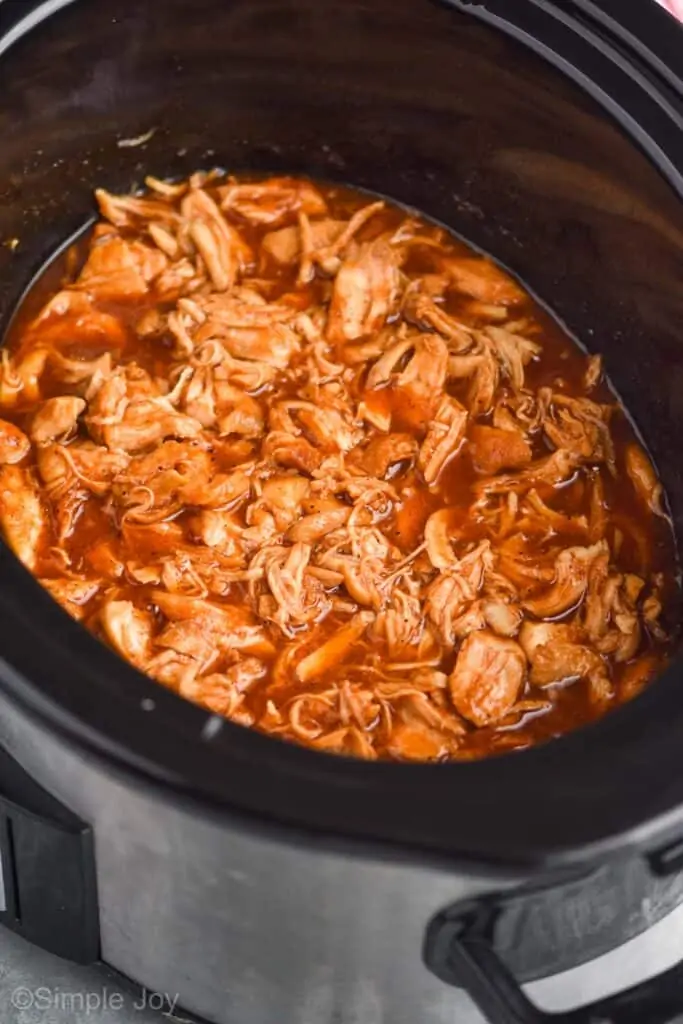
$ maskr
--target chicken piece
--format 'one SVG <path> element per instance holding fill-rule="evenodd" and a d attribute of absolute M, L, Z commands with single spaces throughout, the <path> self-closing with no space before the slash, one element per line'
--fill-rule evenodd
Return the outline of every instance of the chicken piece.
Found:
<path fill-rule="evenodd" d="M 48 525 L 46 512 L 37 486 L 31 471 L 16 465 L 0 465 L 0 524 L 5 540 L 15 554 L 29 570 L 34 571 L 40 549 L 47 536 Z"/>
<path fill-rule="evenodd" d="M 583 617 L 584 628 L 591 643 L 600 653 L 612 656 L 617 663 L 630 661 L 637 654 L 642 638 L 642 631 L 636 604 L 645 585 L 645 580 L 631 574 L 626 575 L 609 572 L 609 551 L 605 550 L 593 563 L 590 570 Z"/>
<path fill-rule="evenodd" d="M 426 280 L 422 278 L 412 282 L 405 291 L 403 303 L 403 315 L 406 321 L 424 330 L 434 330 L 448 340 L 448 351 L 457 354 L 468 351 L 474 345 L 474 335 L 468 327 L 447 314 L 441 305 L 436 303 L 426 287 Z M 447 286 L 448 280 L 443 278 L 444 286 Z"/>
<path fill-rule="evenodd" d="M 386 567 L 382 558 L 364 557 L 356 557 L 345 554 L 337 554 L 334 551 L 317 556 L 317 567 L 333 572 L 339 576 L 352 600 L 363 606 L 379 610 L 385 602 L 385 590 L 387 583 L 385 576 Z"/>
<path fill-rule="evenodd" d="M 159 651 L 158 647 L 146 666 L 146 674 L 161 684 L 179 693 L 186 692 L 191 686 L 194 679 L 201 668 L 201 663 L 195 658 L 179 653 L 169 645 Z"/>
<path fill-rule="evenodd" d="M 191 499 L 205 495 L 214 476 L 214 471 L 210 455 L 201 448 L 176 441 L 166 441 L 149 453 L 132 459 L 125 470 L 117 476 L 113 486 L 113 499 L 124 507 L 131 508 L 142 502 L 148 512 L 150 508 L 170 510 L 183 504 L 196 504 Z"/>
<path fill-rule="evenodd" d="M 244 528 L 233 513 L 224 511 L 204 510 L 191 517 L 188 521 L 188 528 L 192 538 L 228 556 L 240 555 L 242 551 L 242 536 Z"/>
<path fill-rule="evenodd" d="M 531 447 L 521 431 L 499 429 L 495 427 L 474 424 L 469 433 L 470 449 L 475 470 L 479 473 L 493 476 L 504 469 L 522 469 L 532 461 Z"/>
<path fill-rule="evenodd" d="M 388 606 L 378 612 L 371 626 L 371 635 L 386 646 L 388 657 L 393 660 L 416 660 L 420 655 L 419 648 L 425 646 L 425 639 L 429 645 L 432 639 L 425 627 L 421 601 L 417 597 L 396 588 L 392 594 Z"/>
<path fill-rule="evenodd" d="M 592 475 L 590 483 L 590 504 L 588 524 L 589 528 L 589 540 L 594 543 L 605 537 L 609 521 L 609 507 L 607 503 L 603 481 L 598 471 Z"/>
<path fill-rule="evenodd" d="M 537 597 L 525 600 L 523 604 L 526 611 L 539 618 L 550 618 L 566 612 L 581 602 L 586 592 L 591 567 L 596 560 L 610 554 L 607 543 L 603 540 L 590 547 L 574 547 L 563 550 L 555 559 L 555 580 L 550 590 Z"/>
<path fill-rule="evenodd" d="M 403 371 L 398 375 L 393 384 L 394 393 L 399 396 L 401 416 L 412 427 L 422 429 L 428 426 L 434 417 L 439 415 L 439 410 L 443 403 L 443 390 L 446 379 L 448 363 L 448 350 L 445 343 L 440 337 L 427 335 L 417 340 L 414 345 L 414 354 Z"/>
<path fill-rule="evenodd" d="M 516 641 L 499 637 L 487 631 L 480 631 L 471 634 L 462 644 L 449 683 L 451 699 L 457 711 L 476 726 L 483 727 L 497 722 L 512 710 L 520 696 L 526 675 L 527 661 L 524 651 Z"/>
<path fill-rule="evenodd" d="M 66 441 L 76 432 L 78 419 L 86 407 L 86 403 L 83 399 L 72 396 L 62 396 L 49 399 L 42 404 L 33 417 L 30 430 L 31 439 L 37 446 L 43 446 L 58 440 L 62 442 Z"/>
<path fill-rule="evenodd" d="M 219 340 L 231 358 L 269 364 L 278 369 L 286 369 L 294 355 L 299 352 L 301 345 L 297 334 L 291 327 L 297 311 L 283 304 L 269 304 L 236 300 L 231 296 L 213 295 L 203 300 L 201 309 L 207 318 L 196 332 L 194 341 L 199 348 L 204 342 Z"/>
<path fill-rule="evenodd" d="M 532 435 L 537 433 L 541 428 L 545 420 L 554 394 L 550 388 L 539 388 L 535 395 L 528 392 L 520 392 L 512 393 L 506 390 L 496 403 L 493 412 L 493 426 L 499 429 L 518 431 L 525 435 Z"/>
<path fill-rule="evenodd" d="M 131 458 L 124 452 L 111 452 L 106 448 L 87 442 L 73 442 L 68 447 L 57 444 L 50 444 L 37 450 L 36 455 L 39 474 L 45 486 L 47 496 L 53 501 L 58 501 L 74 488 L 83 488 L 100 498 L 106 495 L 116 477 L 125 471 Z"/>
<path fill-rule="evenodd" d="M 107 352 L 97 358 L 90 360 L 70 358 L 57 351 L 50 352 L 49 363 L 50 369 L 54 377 L 66 384 L 82 385 L 84 392 L 95 394 L 106 378 L 112 374 L 112 358 L 111 353 Z"/>
<path fill-rule="evenodd" d="M 285 324 L 277 323 L 269 327 L 253 328 L 234 328 L 222 334 L 225 345 L 231 355 L 237 358 L 269 363 L 278 369 L 286 369 L 292 359 L 300 351 L 300 343 L 296 333 Z"/>
<path fill-rule="evenodd" d="M 513 594 L 503 592 L 497 596 L 481 597 L 465 607 L 449 624 L 450 634 L 454 640 L 462 639 L 474 632 L 488 628 L 498 635 L 512 637 L 517 635 L 523 618 L 523 613 L 520 607 L 515 603 Z M 495 574 L 491 572 L 486 576 L 485 592 L 496 589 L 490 586 Z"/>
<path fill-rule="evenodd" d="M 619 579 L 611 583 L 609 570 L 610 554 L 608 547 L 594 559 L 589 571 L 588 583 L 583 617 L 586 633 L 592 642 L 602 638 L 608 632 L 614 590 L 619 588 Z"/>
<path fill-rule="evenodd" d="M 599 704 L 607 700 L 613 695 L 607 665 L 601 656 L 586 644 L 585 633 L 577 623 L 535 623 L 525 620 L 520 632 L 519 641 L 530 663 L 530 682 L 535 686 L 543 687 L 584 678 L 589 682 L 593 699 Z"/>
<path fill-rule="evenodd" d="M 264 677 L 267 667 L 257 658 L 243 658 L 238 665 L 231 666 L 223 672 L 190 677 L 180 689 L 181 696 L 196 703 L 214 713 L 234 720 L 243 703 L 243 694 Z M 253 724 L 241 719 L 240 724 Z"/>
<path fill-rule="evenodd" d="M 50 355 L 50 349 L 43 347 L 34 347 L 20 359 L 14 359 L 3 349 L 2 354 L 2 363 L 0 367 L 0 405 L 9 409 L 13 408 L 19 404 L 29 404 L 39 400 L 41 396 L 40 389 L 40 380 Z"/>
<path fill-rule="evenodd" d="M 183 439 L 200 438 L 202 425 L 192 417 L 178 413 L 163 398 L 129 403 L 121 422 L 103 427 L 102 436 L 109 449 L 135 453 L 170 438 Z"/>
<path fill-rule="evenodd" d="M 310 182 L 288 177 L 274 177 L 260 182 L 248 183 L 230 183 L 218 189 L 220 199 L 221 209 L 256 226 L 266 225 L 273 227 L 295 217 L 297 213 L 303 213 L 309 216 L 324 216 L 327 212 L 327 204 L 317 188 Z"/>
<path fill-rule="evenodd" d="M 194 466 L 199 460 L 196 452 L 190 451 L 191 459 L 189 466 L 185 463 L 181 471 L 184 479 L 175 491 L 177 499 L 183 504 L 209 509 L 232 508 L 249 498 L 251 488 L 251 480 L 248 472 L 240 467 L 231 472 L 205 475 L 206 462 L 202 459 L 201 465 Z"/>
<path fill-rule="evenodd" d="M 540 496 L 535 490 L 531 490 L 523 501 L 522 508 L 522 515 L 517 524 L 517 529 L 524 533 L 541 535 L 546 538 L 551 532 L 563 536 L 574 536 L 579 535 L 583 540 L 587 535 L 594 541 L 601 540 L 601 536 L 592 537 L 588 521 L 585 515 L 570 516 L 565 515 L 552 508 L 542 500 Z"/>
<path fill-rule="evenodd" d="M 221 332 L 233 330 L 273 327 L 278 324 L 292 323 L 297 317 L 296 310 L 282 302 L 267 303 L 255 292 L 241 288 L 226 296 L 213 294 L 202 299 L 199 307 L 206 318 L 203 322 L 200 336 L 204 334 L 210 337 L 220 336 Z"/>
<path fill-rule="evenodd" d="M 183 698 L 196 704 L 215 714 L 230 718 L 243 705 L 243 698 L 229 678 L 220 673 L 212 673 L 199 677 L 193 673 L 182 674 L 178 692 Z"/>
<path fill-rule="evenodd" d="M 217 404 L 215 371 L 213 367 L 200 366 L 193 370 L 186 367 L 181 370 L 179 377 L 168 397 L 169 401 L 175 406 L 180 407 L 188 415 L 199 422 L 204 427 L 210 427 L 215 426 L 217 417 Z"/>
<path fill-rule="evenodd" d="M 175 659 L 158 658 L 155 666 L 151 667 L 153 672 L 161 666 L 166 668 L 164 681 L 172 682 L 172 678 L 168 673 L 168 666 L 174 663 L 183 666 L 179 677 L 180 691 L 184 696 L 187 692 L 185 684 L 194 680 L 197 674 L 202 674 L 211 670 L 217 663 L 222 653 L 217 642 L 216 631 L 212 622 L 208 622 L 203 619 L 175 621 L 168 623 L 155 638 L 155 648 L 161 648 L 179 657 Z"/>
<path fill-rule="evenodd" d="M 265 427 L 265 414 L 259 401 L 223 379 L 222 369 L 220 366 L 216 371 L 206 368 L 197 368 L 187 383 L 180 404 L 189 417 L 198 421 L 203 427 L 215 427 L 220 438 L 235 435 L 253 439 L 261 436 Z"/>
<path fill-rule="evenodd" d="M 164 616 L 172 622 L 179 622 L 189 624 L 193 630 L 198 626 L 202 627 L 211 639 L 211 643 L 222 651 L 251 651 L 256 657 L 273 657 L 274 649 L 263 629 L 249 609 L 242 606 L 213 603 L 203 599 L 176 594 L 171 594 L 161 590 L 154 590 L 150 596 Z"/>
<path fill-rule="evenodd" d="M 181 213 L 188 228 L 189 237 L 203 260 L 214 288 L 219 292 L 225 292 L 232 288 L 239 273 L 253 261 L 253 255 L 250 248 L 235 228 L 226 221 L 213 199 L 202 188 L 192 188 L 181 200 Z"/>
<path fill-rule="evenodd" d="M 652 590 L 641 603 L 641 612 L 643 624 L 652 638 L 661 642 L 666 642 L 669 638 L 660 621 L 663 611 L 663 596 L 664 578 L 662 574 L 655 574 L 652 579 Z M 642 583 L 639 577 L 634 578 Z"/>
<path fill-rule="evenodd" d="M 435 698 L 438 703 L 437 711 L 440 717 L 444 712 L 441 703 L 441 698 L 446 696 L 448 689 L 448 675 L 438 669 L 427 667 L 411 670 L 409 678 L 393 678 L 389 680 L 383 676 L 382 680 L 373 685 L 373 691 L 379 697 L 394 702 L 403 698 L 422 694 Z M 449 709 L 445 714 L 451 719 L 456 718 Z M 390 667 L 405 669 L 404 665 L 393 665 Z"/>
<path fill-rule="evenodd" d="M 78 466 L 74 460 L 71 448 L 56 444 L 37 449 L 36 455 L 39 474 L 45 486 L 44 493 L 51 503 L 56 527 L 57 540 L 61 542 L 72 533 L 76 522 L 88 497 L 88 490 L 93 491 L 92 487 L 86 487 L 85 481 L 80 478 Z M 113 474 L 108 479 L 95 481 L 95 492 L 105 493 L 109 488 Z"/>
<path fill-rule="evenodd" d="M 131 228 L 136 230 L 140 228 L 141 222 L 154 221 L 170 226 L 177 224 L 180 220 L 179 214 L 169 203 L 153 199 L 127 195 L 121 196 L 110 193 L 103 189 L 95 189 L 95 196 L 102 216 L 111 222 L 117 228 Z"/>
<path fill-rule="evenodd" d="M 401 464 L 408 466 L 415 460 L 418 452 L 418 444 L 410 434 L 396 433 L 373 438 L 364 449 L 356 449 L 352 454 L 351 462 L 358 465 L 371 476 L 381 479 L 393 477 L 397 468 Z"/>
<path fill-rule="evenodd" d="M 276 262 L 285 265 L 294 264 L 299 260 L 302 254 L 302 233 L 299 226 L 291 225 L 270 232 L 264 236 L 261 245 L 266 254 Z M 347 222 L 328 218 L 317 220 L 310 223 L 310 247 L 309 258 L 314 257 L 323 250 L 331 246 L 340 239 L 345 230 Z"/>
<path fill-rule="evenodd" d="M 538 551 L 537 544 L 530 545 L 529 539 L 525 534 L 516 532 L 496 545 L 497 569 L 505 580 L 512 586 L 527 594 L 542 583 L 549 586 L 557 579 L 553 560 L 548 561 L 549 556 Z"/>
<path fill-rule="evenodd" d="M 167 397 L 157 394 L 146 372 L 132 365 L 120 368 L 102 385 L 90 401 L 85 421 L 93 440 L 104 443 L 109 449 L 131 452 L 137 452 L 170 438 L 191 439 L 201 435 L 201 424 L 193 418 L 177 411 Z"/>
<path fill-rule="evenodd" d="M 504 373 L 510 381 L 512 388 L 518 392 L 524 388 L 525 378 L 524 368 L 530 361 L 538 356 L 542 349 L 540 345 L 505 328 L 490 326 L 484 329 L 484 333 L 492 344 L 496 356 Z"/>
<path fill-rule="evenodd" d="M 420 449 L 417 464 L 428 486 L 434 486 L 438 481 L 440 475 L 448 463 L 460 450 L 464 439 L 468 414 L 466 409 L 454 398 L 444 395 Z"/>
<path fill-rule="evenodd" d="M 438 409 L 445 383 L 448 361 L 448 351 L 444 341 L 436 336 L 408 334 L 399 338 L 384 351 L 368 373 L 366 383 L 368 398 L 373 390 L 391 384 L 393 393 L 399 400 L 402 419 L 412 427 L 425 429 Z"/>
<path fill-rule="evenodd" d="M 380 330 L 395 306 L 400 285 L 397 253 L 385 241 L 377 240 L 370 243 L 361 244 L 355 253 L 344 260 L 335 279 L 327 326 L 327 338 L 331 343 L 340 345 L 358 340 Z"/>
<path fill-rule="evenodd" d="M 81 348 L 105 348 L 111 351 L 124 349 L 128 339 L 128 332 L 124 321 L 113 314 L 97 309 L 95 298 L 89 293 L 72 287 L 61 291 L 49 301 L 29 328 L 29 335 L 40 339 L 41 346 L 51 346 L 41 350 L 51 358 L 55 350 Z M 34 349 L 25 356 L 29 359 L 42 349 Z"/>
<path fill-rule="evenodd" d="M 136 366 L 119 366 L 95 389 L 88 393 L 89 403 L 87 421 L 90 430 L 95 440 L 102 441 L 102 437 L 98 435 L 98 427 L 117 422 L 122 418 L 130 401 L 135 397 L 140 398 L 158 396 L 158 390 L 147 373 Z"/>
<path fill-rule="evenodd" d="M 615 472 L 614 449 L 607 420 L 608 410 L 586 398 L 574 398 L 555 393 L 542 426 L 546 435 L 556 448 L 568 451 L 576 458 L 577 462 L 594 464 L 604 462 Z"/>
<path fill-rule="evenodd" d="M 149 247 L 138 241 L 130 242 L 111 232 L 110 228 L 104 228 L 89 249 L 88 259 L 77 280 L 72 287 L 76 290 L 86 292 L 98 301 L 122 302 L 139 300 L 147 294 L 151 283 L 164 271 L 168 259 L 157 249 Z"/>
<path fill-rule="evenodd" d="M 246 562 L 246 544 L 243 534 L 238 537 L 233 550 L 228 547 L 223 551 L 198 545 L 190 546 L 181 541 L 177 549 L 170 554 L 162 557 L 156 563 L 150 563 L 149 558 L 142 564 L 127 565 L 127 571 L 137 582 L 160 584 L 170 593 L 182 596 L 204 598 L 210 595 L 221 597 L 232 596 L 235 585 L 249 581 L 252 577 Z"/>
<path fill-rule="evenodd" d="M 339 403 L 336 408 L 325 404 L 323 399 L 320 405 L 306 402 L 292 402 L 288 403 L 290 409 L 295 409 L 302 426 L 314 443 L 330 452 L 338 451 L 349 452 L 363 440 L 364 434 L 354 421 L 352 410 Z"/>
<path fill-rule="evenodd" d="M 387 746 L 388 753 L 396 760 L 422 762 L 437 761 L 441 760 L 452 751 L 453 744 L 452 739 L 446 737 L 437 731 L 422 724 L 409 725 L 404 723 L 399 723 L 393 727 Z"/>
<path fill-rule="evenodd" d="M 367 340 L 354 344 L 345 345 L 339 353 L 339 356 L 347 366 L 357 367 L 370 361 L 379 360 L 384 357 L 397 341 L 397 337 L 406 340 L 404 331 L 400 328 L 396 332 L 391 326 L 387 326 Z M 398 358 L 394 357 L 392 353 L 390 366 L 383 379 L 388 382 L 392 372 L 397 371 Z M 413 345 L 407 344 L 403 351 L 407 351 Z M 376 394 L 370 394 L 371 399 L 378 398 Z M 369 373 L 375 372 L 373 367 Z"/>
<path fill-rule="evenodd" d="M 482 601 L 475 601 L 461 611 L 457 616 L 453 618 L 450 624 L 450 633 L 453 638 L 453 643 L 464 639 L 473 633 L 487 629 L 487 624 Z"/>
<path fill-rule="evenodd" d="M 359 612 L 343 627 L 332 637 L 315 650 L 304 657 L 298 664 L 296 668 L 297 679 L 304 684 L 328 671 L 342 662 L 366 630 L 373 618 L 372 613 L 364 612 Z"/>
<path fill-rule="evenodd" d="M 484 478 L 473 485 L 473 490 L 478 496 L 513 493 L 523 493 L 534 487 L 541 485 L 555 486 L 568 482 L 575 473 L 577 466 L 576 456 L 572 453 L 559 449 L 549 456 L 534 461 L 518 474 L 504 474 L 497 476 Z"/>
<path fill-rule="evenodd" d="M 626 468 L 629 477 L 639 498 L 654 514 L 664 518 L 669 518 L 663 507 L 664 491 L 653 466 L 647 455 L 639 445 L 632 444 L 627 447 L 625 456 Z"/>
<path fill-rule="evenodd" d="M 260 617 L 274 622 L 286 636 L 293 637 L 299 628 L 322 620 L 331 607 L 323 585 L 317 577 L 308 571 L 312 550 L 310 545 L 298 541 L 289 548 L 279 546 L 263 547 L 250 562 L 250 569 L 263 568 L 269 593 L 258 600 L 258 610 Z"/>
<path fill-rule="evenodd" d="M 339 236 L 321 249 L 310 252 L 310 262 L 319 265 L 322 272 L 328 275 L 335 275 L 338 271 L 341 264 L 340 258 L 346 251 L 349 245 L 365 224 L 385 208 L 385 201 L 379 200 L 362 207 L 356 211 L 346 223 L 344 229 Z M 309 280 L 300 269 L 299 278 L 300 283 Z M 300 215 L 300 225 L 308 218 L 304 215 Z M 302 265 L 302 270 L 305 270 L 306 253 Z M 313 237 L 312 230 L 315 225 L 311 225 L 311 243 L 313 243 Z"/>
<path fill-rule="evenodd" d="M 424 538 L 428 556 L 433 567 L 440 570 L 445 570 L 457 565 L 458 561 L 455 555 L 452 544 L 458 538 L 454 526 L 453 509 L 447 507 L 438 510 L 430 515 L 424 527 Z"/>
<path fill-rule="evenodd" d="M 448 274 L 457 290 L 478 300 L 493 305 L 514 305 L 524 300 L 525 296 L 523 291 L 512 278 L 489 260 L 482 258 L 459 258 L 447 257 L 440 261 L 443 271 Z"/>
<path fill-rule="evenodd" d="M 398 374 L 400 366 L 414 351 L 418 336 L 399 331 L 397 336 L 388 330 L 380 332 L 380 339 L 370 344 L 350 347 L 346 346 L 345 353 L 348 362 L 350 352 L 354 353 L 351 364 L 356 363 L 356 355 L 363 354 L 359 361 L 364 363 L 373 357 L 380 356 L 367 373 L 366 388 L 370 393 L 370 398 L 375 397 L 372 393 L 375 389 L 383 388 L 394 380 Z"/>
<path fill-rule="evenodd" d="M 162 224 L 155 222 L 151 222 L 147 228 L 148 233 L 157 248 L 170 260 L 176 260 L 179 256 L 181 252 L 181 248 L 179 242 L 170 229 Z"/>
<path fill-rule="evenodd" d="M 134 363 L 117 368 L 93 394 L 89 394 L 89 404 L 85 420 L 86 426 L 95 441 L 103 443 L 111 449 L 135 452 L 151 446 L 169 437 L 189 438 L 196 437 L 201 433 L 201 423 L 176 411 L 168 397 L 161 395 L 148 373 Z"/>
<path fill-rule="evenodd" d="M 457 634 L 454 624 L 480 592 L 487 572 L 493 567 L 494 558 L 489 541 L 483 541 L 449 568 L 441 571 L 434 581 L 427 587 L 425 594 L 425 610 L 429 619 L 435 626 L 442 643 L 453 647 Z"/>
<path fill-rule="evenodd" d="M 168 268 L 156 279 L 154 286 L 154 291 L 158 301 L 165 304 L 180 303 L 182 299 L 206 289 L 208 285 L 204 261 L 198 254 L 195 260 L 185 257 L 180 258 L 169 264 Z M 197 248 L 189 239 L 189 244 Z"/>
<path fill-rule="evenodd" d="M 102 606 L 99 613 L 100 621 L 106 637 L 118 654 L 142 671 L 146 671 L 150 660 L 152 646 L 153 620 L 151 613 L 136 607 L 131 601 L 123 600 L 108 600 Z"/>
<path fill-rule="evenodd" d="M 100 588 L 100 581 L 77 578 L 45 578 L 40 580 L 41 584 L 64 609 L 75 619 L 80 621 L 86 613 L 88 603 L 98 592 Z"/>
<path fill-rule="evenodd" d="M 394 706 L 396 722 L 393 728 L 390 742 L 392 750 L 403 760 L 437 760 L 457 749 L 462 738 L 466 732 L 465 723 L 451 710 L 438 707 L 427 694 L 417 691 L 398 698 Z"/>
<path fill-rule="evenodd" d="M 595 354 L 588 357 L 586 363 L 586 369 L 583 380 L 583 385 L 586 392 L 593 391 L 601 381 L 603 374 L 603 363 L 602 356 Z"/>
<path fill-rule="evenodd" d="M 6 348 L 0 350 L 0 407 L 11 408 L 18 403 L 23 389 L 23 382 L 17 373 L 15 361 L 9 354 Z M 45 354 L 43 358 L 43 367 L 47 359 L 48 350 L 44 349 Z M 36 389 L 39 382 L 36 378 Z"/>
<path fill-rule="evenodd" d="M 29 454 L 31 446 L 28 438 L 16 425 L 4 420 L 0 420 L 0 465 L 13 465 L 21 461 Z"/>
<path fill-rule="evenodd" d="M 323 460 L 323 453 L 302 437 L 285 431 L 271 431 L 264 439 L 262 450 L 263 458 L 270 460 L 281 467 L 294 469 L 301 472 L 312 473 L 319 468 Z"/>
<path fill-rule="evenodd" d="M 449 358 L 448 374 L 450 378 L 471 378 L 467 396 L 467 403 L 470 414 L 475 417 L 487 414 L 491 411 L 500 380 L 500 368 L 491 343 L 485 338 L 480 349 L 475 355 L 453 356 Z"/>
<path fill-rule="evenodd" d="M 523 611 L 515 602 L 499 598 L 492 598 L 482 601 L 482 610 L 486 624 L 492 631 L 501 636 L 512 637 L 517 635 L 523 620 Z"/>
<path fill-rule="evenodd" d="M 341 402 L 337 402 L 336 406 L 299 400 L 286 400 L 271 406 L 269 418 L 270 427 L 274 431 L 280 431 L 291 436 L 297 436 L 304 431 L 315 445 L 330 453 L 337 451 L 350 451 L 363 439 L 363 432 L 352 419 L 352 410 Z"/>
<path fill-rule="evenodd" d="M 351 509 L 334 499 L 329 499 L 325 507 L 300 519 L 291 526 L 286 535 L 287 539 L 294 543 L 301 542 L 308 545 L 314 544 L 323 537 L 345 525 L 351 513 Z"/>
<path fill-rule="evenodd" d="M 300 475 L 274 475 L 263 484 L 260 497 L 250 505 L 247 511 L 247 523 L 251 526 L 258 526 L 264 515 L 271 516 L 276 531 L 283 532 L 303 516 L 303 505 L 310 489 L 310 481 Z"/>

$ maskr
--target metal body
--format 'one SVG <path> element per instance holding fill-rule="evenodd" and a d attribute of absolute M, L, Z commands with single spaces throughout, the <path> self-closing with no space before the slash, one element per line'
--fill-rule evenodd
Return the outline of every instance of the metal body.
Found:
<path fill-rule="evenodd" d="M 473 1013 L 468 998 L 429 973 L 421 956 L 426 926 L 440 908 L 489 893 L 507 893 L 525 880 L 491 876 L 442 863 L 420 863 L 388 856 L 389 851 L 350 844 L 343 849 L 312 835 L 292 835 L 277 829 L 254 829 L 168 798 L 159 788 L 142 786 L 58 741 L 10 705 L 0 720 L 0 742 L 35 778 L 94 827 L 102 961 L 151 992 L 162 993 L 185 1010 L 216 1024 L 372 1024 L 452 1024 Z M 535 897 L 517 895 L 517 907 L 499 940 L 505 954 L 523 979 L 559 973 L 603 953 L 658 922 L 683 899 L 683 876 L 655 882 L 642 862 L 635 858 L 594 869 L 582 878 L 546 880 L 550 888 L 538 890 L 542 880 L 534 879 Z M 624 979 L 607 975 L 600 983 L 608 991 Z"/>
<path fill-rule="evenodd" d="M 0 741 L 39 780 L 95 827 L 102 960 L 151 991 L 178 994 L 181 1007 L 219 1024 L 332 1024 L 415 1024 L 453 1024 L 457 995 L 426 970 L 420 957 L 425 925 L 441 906 L 502 884 L 460 871 L 384 859 L 363 849 L 329 850 L 320 839 L 257 834 L 165 799 L 162 792 L 139 787 L 51 738 L 20 714 L 2 715 Z"/>

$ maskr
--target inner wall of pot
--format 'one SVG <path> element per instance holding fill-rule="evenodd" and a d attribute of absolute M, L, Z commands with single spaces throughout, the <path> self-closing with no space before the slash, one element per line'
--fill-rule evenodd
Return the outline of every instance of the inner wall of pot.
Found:
<path fill-rule="evenodd" d="M 176 176 L 217 165 L 234 171 L 295 172 L 345 182 L 387 195 L 440 220 L 508 267 L 558 315 L 587 349 L 604 353 L 608 372 L 655 458 L 670 498 L 677 531 L 683 523 L 683 477 L 676 444 L 683 424 L 683 363 L 679 338 L 683 316 L 683 204 L 641 152 L 580 90 L 524 48 L 470 17 L 429 0 L 233 0 L 109 0 L 75 0 L 15 44 L 0 61 L 0 135 L 0 315 L 6 324 L 26 284 L 51 253 L 93 214 L 92 188 L 127 190 L 139 186 L 147 173 Z"/>

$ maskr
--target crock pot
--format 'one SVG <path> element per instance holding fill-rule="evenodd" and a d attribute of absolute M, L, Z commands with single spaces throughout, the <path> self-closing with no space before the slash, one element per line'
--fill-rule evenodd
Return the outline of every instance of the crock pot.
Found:
<path fill-rule="evenodd" d="M 538 749 L 477 763 L 442 765 L 371 764 L 299 750 L 213 717 L 138 674 L 66 617 L 3 545 L 0 550 L 0 849 L 4 895 L 0 920 L 38 944 L 83 963 L 100 959 L 153 992 L 173 992 L 184 1009 L 217 1024 L 455 1024 L 456 987 L 467 989 L 493 1024 L 553 1020 L 528 1002 L 519 984 L 574 966 L 623 942 L 683 901 L 683 675 L 678 663 L 645 694 L 603 721 Z M 491 0 L 484 3 L 398 0 L 1 0 L 0 13 L 0 314 L 5 328 L 27 284 L 46 258 L 93 217 L 92 188 L 131 190 L 146 175 L 184 175 L 198 168 L 304 173 L 379 191 L 444 222 L 516 273 L 590 350 L 597 350 L 660 469 L 679 536 L 683 527 L 680 441 L 683 423 L 683 31 L 650 0 Z M 561 1021 L 665 1022 L 683 1012 L 683 965 L 599 1004 L 560 1016 Z"/>

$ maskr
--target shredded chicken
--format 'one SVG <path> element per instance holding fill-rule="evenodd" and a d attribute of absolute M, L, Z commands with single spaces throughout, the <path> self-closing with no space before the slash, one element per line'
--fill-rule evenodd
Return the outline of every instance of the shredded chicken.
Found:
<path fill-rule="evenodd" d="M 482 629 L 471 634 L 461 646 L 455 667 L 449 681 L 451 697 L 457 710 L 476 726 L 484 726 L 498 721 L 511 711 L 515 704 L 524 682 L 526 671 L 526 660 L 523 650 L 515 641 L 499 637 Z"/>
<path fill-rule="evenodd" d="M 171 183 L 149 177 L 145 196 L 96 195 L 101 214 L 87 247 L 68 256 L 61 290 L 16 331 L 0 362 L 0 524 L 6 543 L 64 609 L 142 672 L 214 714 L 330 754 L 409 761 L 466 759 L 537 743 L 638 694 L 665 665 L 672 642 L 666 612 L 675 583 L 673 545 L 662 484 L 608 388 L 599 355 L 586 358 L 549 324 L 517 282 L 487 259 L 470 253 L 443 229 L 378 199 L 289 177 L 245 181 L 210 173 Z"/>

